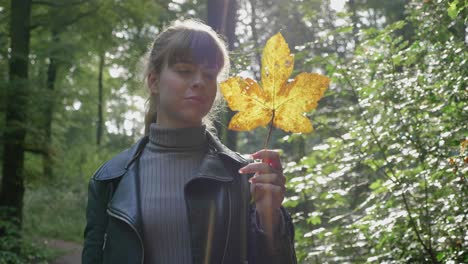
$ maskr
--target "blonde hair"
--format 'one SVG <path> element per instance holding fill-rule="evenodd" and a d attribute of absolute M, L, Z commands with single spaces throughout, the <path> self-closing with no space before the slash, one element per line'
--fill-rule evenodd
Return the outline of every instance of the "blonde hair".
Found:
<path fill-rule="evenodd" d="M 143 79 L 147 81 L 149 74 L 154 73 L 159 74 L 166 65 L 171 65 L 179 61 L 191 61 L 197 64 L 207 63 L 208 65 L 213 66 L 218 70 L 218 82 L 228 76 L 229 68 L 229 60 L 228 53 L 225 42 L 222 39 L 212 28 L 199 21 L 191 19 L 183 21 L 176 21 L 160 33 L 156 37 L 149 51 L 148 50 Z M 147 103 L 147 108 L 145 116 L 145 135 L 148 135 L 150 124 L 156 122 L 158 102 L 157 96 L 150 93 Z M 221 107 L 223 100 L 219 92 L 218 92 L 210 112 L 203 118 L 203 122 L 209 130 L 215 130 L 213 123 Z"/>

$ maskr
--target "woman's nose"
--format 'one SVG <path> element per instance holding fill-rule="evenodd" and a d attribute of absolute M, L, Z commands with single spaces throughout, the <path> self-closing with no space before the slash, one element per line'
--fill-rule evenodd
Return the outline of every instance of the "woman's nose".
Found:
<path fill-rule="evenodd" d="M 204 84 L 203 72 L 200 70 L 196 70 L 193 76 L 193 80 L 192 83 L 194 87 L 202 87 Z"/>

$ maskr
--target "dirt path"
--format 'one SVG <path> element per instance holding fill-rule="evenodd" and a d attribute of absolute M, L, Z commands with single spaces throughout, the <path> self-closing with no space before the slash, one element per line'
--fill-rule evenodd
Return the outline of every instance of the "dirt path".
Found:
<path fill-rule="evenodd" d="M 82 245 L 78 244 L 74 242 L 70 242 L 61 240 L 48 240 L 48 243 L 49 247 L 60 250 L 60 251 L 64 252 L 63 255 L 62 255 L 55 260 L 50 263 L 52 264 L 80 264 L 81 262 L 81 257 Z"/>

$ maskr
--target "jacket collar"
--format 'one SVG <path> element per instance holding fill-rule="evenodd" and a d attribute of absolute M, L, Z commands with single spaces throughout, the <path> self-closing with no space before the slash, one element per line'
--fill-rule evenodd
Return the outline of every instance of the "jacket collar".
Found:
<path fill-rule="evenodd" d="M 236 171 L 245 164 L 249 161 L 239 154 L 231 150 L 225 146 L 215 137 L 212 134 L 208 133 L 208 140 L 210 147 L 209 151 L 202 160 L 202 162 L 199 168 L 198 177 L 207 177 L 215 179 L 222 181 L 232 181 L 233 175 L 237 173 L 229 169 L 233 169 Z"/>
<path fill-rule="evenodd" d="M 208 136 L 208 142 L 213 146 L 215 151 L 219 153 L 221 155 L 235 162 L 239 163 L 239 165 L 245 164 L 249 161 L 244 157 L 242 156 L 238 153 L 231 150 L 219 141 L 219 139 L 208 132 L 207 134 Z"/>
<path fill-rule="evenodd" d="M 133 146 L 119 154 L 102 166 L 103 173 L 97 174 L 95 178 L 97 180 L 110 180 L 121 177 L 123 176 L 141 155 L 149 139 L 147 135 L 136 142 Z M 207 134 L 208 138 L 208 142 L 210 149 L 209 155 L 207 155 L 207 158 L 213 159 L 213 155 L 217 156 L 222 161 L 229 163 L 235 168 L 239 168 L 249 162 L 246 158 L 224 146 L 215 136 L 208 132 Z M 221 175 L 221 171 L 215 167 L 211 168 L 207 165 L 212 165 L 212 163 L 204 163 L 204 159 L 200 167 L 201 174 L 205 174 L 207 170 L 213 172 L 207 172 L 209 176 L 213 174 Z"/>

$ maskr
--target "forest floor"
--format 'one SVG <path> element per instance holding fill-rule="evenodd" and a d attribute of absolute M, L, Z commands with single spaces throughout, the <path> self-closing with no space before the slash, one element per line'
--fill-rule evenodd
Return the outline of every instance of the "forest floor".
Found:
<path fill-rule="evenodd" d="M 82 245 L 75 242 L 71 242 L 62 240 L 58 240 L 54 239 L 52 240 L 48 240 L 48 247 L 57 251 L 62 252 L 56 259 L 50 262 L 52 264 L 80 264 L 81 262 L 81 257 Z"/>

